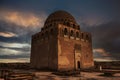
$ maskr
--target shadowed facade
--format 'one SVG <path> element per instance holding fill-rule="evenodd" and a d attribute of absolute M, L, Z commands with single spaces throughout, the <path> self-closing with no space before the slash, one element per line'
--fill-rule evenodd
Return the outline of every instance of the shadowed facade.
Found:
<path fill-rule="evenodd" d="M 31 65 L 33 68 L 44 69 L 61 70 L 79 70 L 80 68 L 84 69 L 85 68 L 90 68 L 94 66 L 93 57 L 92 47 L 92 43 L 91 34 L 86 32 L 82 32 L 80 29 L 80 27 L 76 22 L 73 16 L 67 12 L 65 11 L 56 11 L 48 16 L 47 20 L 45 21 L 44 26 L 41 30 L 41 32 L 37 33 L 36 34 L 32 36 L 31 51 L 31 57 L 30 61 Z"/>

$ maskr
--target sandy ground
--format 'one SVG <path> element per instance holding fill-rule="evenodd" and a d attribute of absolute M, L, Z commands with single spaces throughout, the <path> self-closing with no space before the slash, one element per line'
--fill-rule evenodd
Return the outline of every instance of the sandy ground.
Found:
<path fill-rule="evenodd" d="M 86 72 L 81 72 L 81 75 L 73 76 L 59 76 L 55 75 L 50 72 L 36 72 L 36 75 L 38 79 L 36 80 L 120 80 L 120 73 L 114 74 L 114 76 L 110 77 L 102 76 L 101 77 L 102 73 L 98 73 L 94 72 L 90 73 Z"/>

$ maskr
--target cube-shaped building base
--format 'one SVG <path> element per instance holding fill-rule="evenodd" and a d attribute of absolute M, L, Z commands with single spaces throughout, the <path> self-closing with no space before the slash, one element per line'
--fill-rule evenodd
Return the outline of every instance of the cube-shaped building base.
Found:
<path fill-rule="evenodd" d="M 41 32 L 37 33 L 36 34 L 32 36 L 31 54 L 30 64 L 31 63 L 32 68 L 43 69 L 61 70 L 78 70 L 88 68 L 92 68 L 94 65 L 92 47 L 92 43 L 91 34 L 87 32 L 82 32 L 80 29 L 80 27 L 76 22 L 73 16 L 67 12 L 65 11 L 56 11 L 48 16 L 47 20 L 45 22 L 44 26 L 41 30 Z"/>

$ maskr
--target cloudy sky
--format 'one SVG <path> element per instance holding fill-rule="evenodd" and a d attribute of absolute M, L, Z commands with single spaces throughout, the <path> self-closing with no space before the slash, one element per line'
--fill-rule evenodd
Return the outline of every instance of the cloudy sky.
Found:
<path fill-rule="evenodd" d="M 40 31 L 43 26 L 45 20 L 49 14 L 57 10 L 63 10 L 67 11 L 73 15 L 80 26 L 82 31 L 87 31 L 92 33 L 93 45 L 94 60 L 100 60 L 104 61 L 115 60 L 120 60 L 120 0 L 0 0 L 0 62 L 29 62 L 31 43 L 31 36 L 35 33 Z"/>

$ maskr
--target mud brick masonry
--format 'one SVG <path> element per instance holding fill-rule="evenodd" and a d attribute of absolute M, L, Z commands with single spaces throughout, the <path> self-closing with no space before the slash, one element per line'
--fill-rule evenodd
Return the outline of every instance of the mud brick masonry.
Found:
<path fill-rule="evenodd" d="M 33 68 L 44 69 L 61 70 L 77 70 L 81 69 L 90 68 L 94 66 L 93 57 L 92 47 L 92 43 L 91 34 L 87 32 L 82 32 L 80 29 L 80 27 L 76 22 L 73 16 L 67 12 L 60 10 L 62 11 L 57 11 L 49 15 L 44 24 L 44 26 L 41 30 L 41 31 L 32 36 L 31 51 L 31 57 L 30 61 L 31 65 Z"/>

